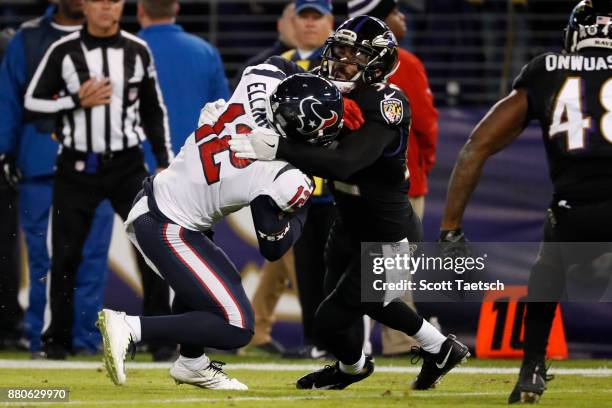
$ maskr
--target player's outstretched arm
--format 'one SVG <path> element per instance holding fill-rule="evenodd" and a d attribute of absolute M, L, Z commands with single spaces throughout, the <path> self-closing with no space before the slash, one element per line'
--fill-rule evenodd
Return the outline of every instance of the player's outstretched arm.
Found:
<path fill-rule="evenodd" d="M 460 153 L 449 182 L 445 210 L 441 225 L 441 230 L 446 231 L 458 230 L 461 226 L 463 215 L 468 201 L 479 180 L 483 165 L 489 157 L 504 148 L 520 135 L 527 124 L 528 112 L 528 96 L 526 91 L 520 89 L 513 91 L 506 97 L 495 104 L 475 128 Z"/>
<path fill-rule="evenodd" d="M 369 120 L 359 130 L 352 132 L 344 137 L 335 149 L 312 146 L 297 142 L 284 138 L 280 140 L 277 153 L 277 158 L 284 159 L 308 174 L 334 180 L 345 180 L 356 172 L 369 166 L 378 159 L 386 147 L 399 140 L 399 128 L 391 128 L 379 122 Z"/>
<path fill-rule="evenodd" d="M 255 198 L 250 204 L 251 211 L 260 251 L 263 256 L 269 261 L 274 261 L 280 259 L 295 242 L 301 234 L 304 222 L 306 221 L 307 207 L 298 208 L 294 213 L 283 212 L 270 197 L 266 195 L 262 195 Z"/>

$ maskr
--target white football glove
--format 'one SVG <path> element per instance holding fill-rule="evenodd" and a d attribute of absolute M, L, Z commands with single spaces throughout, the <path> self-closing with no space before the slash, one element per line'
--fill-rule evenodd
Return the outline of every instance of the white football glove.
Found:
<path fill-rule="evenodd" d="M 215 100 L 217 101 L 207 103 L 201 110 L 198 122 L 199 127 L 205 124 L 213 125 L 218 119 L 225 109 L 226 105 L 226 101 L 222 99 Z"/>
<path fill-rule="evenodd" d="M 258 127 L 248 134 L 238 134 L 233 136 L 229 141 L 230 149 L 235 152 L 237 158 L 263 160 L 275 160 L 279 142 L 279 136 L 274 130 L 262 127 Z"/>

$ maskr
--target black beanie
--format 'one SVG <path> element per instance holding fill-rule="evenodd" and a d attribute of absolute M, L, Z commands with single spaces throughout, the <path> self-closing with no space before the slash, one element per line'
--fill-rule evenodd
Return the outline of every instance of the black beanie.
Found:
<path fill-rule="evenodd" d="M 397 0 L 348 0 L 348 14 L 349 18 L 355 17 L 361 15 L 368 15 L 384 21 L 394 8 L 397 7 Z"/>

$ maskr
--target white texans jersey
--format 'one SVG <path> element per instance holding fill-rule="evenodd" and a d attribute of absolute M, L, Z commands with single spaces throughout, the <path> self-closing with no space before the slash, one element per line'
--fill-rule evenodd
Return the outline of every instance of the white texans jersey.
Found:
<path fill-rule="evenodd" d="M 247 133 L 257 127 L 268 127 L 265 105 L 268 97 L 286 75 L 278 67 L 268 64 L 261 64 L 247 69 L 223 112 L 214 124 L 205 124 L 189 136 L 179 153 L 168 167 L 154 178 L 154 196 L 158 207 L 165 216 L 187 229 L 204 231 L 229 214 L 246 206 L 259 195 L 268 195 L 284 212 L 303 206 L 312 192 L 313 184 L 309 177 L 285 161 L 256 161 L 236 158 L 228 143 L 232 136 L 241 133 Z"/>

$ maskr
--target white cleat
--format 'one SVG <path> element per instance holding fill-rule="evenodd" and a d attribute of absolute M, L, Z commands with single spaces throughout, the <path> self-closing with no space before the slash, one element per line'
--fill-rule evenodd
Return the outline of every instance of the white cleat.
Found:
<path fill-rule="evenodd" d="M 223 362 L 211 361 L 209 366 L 198 371 L 194 371 L 186 367 L 177 359 L 170 369 L 170 376 L 175 379 L 177 384 L 190 384 L 202 388 L 214 390 L 238 390 L 243 391 L 248 390 L 247 386 L 234 378 L 230 378 L 222 369 Z"/>
<path fill-rule="evenodd" d="M 103 341 L 104 362 L 108 373 L 114 384 L 119 385 L 124 384 L 126 380 L 125 361 L 126 355 L 131 344 L 133 345 L 130 328 L 125 319 L 127 313 L 104 309 L 98 313 L 98 319 L 96 324 L 101 333 Z"/>

